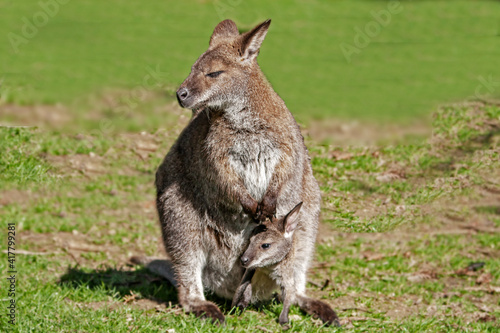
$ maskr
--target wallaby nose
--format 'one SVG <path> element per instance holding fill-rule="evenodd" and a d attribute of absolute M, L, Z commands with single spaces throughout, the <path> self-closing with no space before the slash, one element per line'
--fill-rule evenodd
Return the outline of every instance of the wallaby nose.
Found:
<path fill-rule="evenodd" d="M 184 88 L 180 88 L 177 92 L 177 97 L 179 102 L 181 102 L 185 100 L 189 95 L 189 90 L 187 88 L 183 87 Z"/>
<path fill-rule="evenodd" d="M 244 266 L 249 262 L 249 258 L 247 257 L 241 257 L 241 259 L 240 259 L 243 266 Z"/>

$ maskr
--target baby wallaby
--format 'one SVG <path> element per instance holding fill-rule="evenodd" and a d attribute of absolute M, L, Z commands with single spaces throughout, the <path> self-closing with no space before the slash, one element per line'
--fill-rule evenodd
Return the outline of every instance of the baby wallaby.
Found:
<path fill-rule="evenodd" d="M 296 296 L 295 287 L 294 272 L 292 264 L 294 252 L 292 251 L 293 243 L 293 235 L 299 221 L 298 217 L 303 202 L 296 205 L 285 217 L 279 218 L 273 217 L 264 221 L 253 230 L 249 245 L 240 260 L 242 265 L 246 270 L 233 299 L 232 306 L 243 308 L 247 307 L 252 298 L 252 279 L 256 272 L 267 274 L 281 288 L 283 304 L 283 308 L 278 322 L 282 325 L 288 323 L 289 306 L 298 303 L 303 310 L 312 315 L 318 317 L 328 325 L 339 325 L 338 318 L 335 312 L 326 303 L 303 296 Z"/>

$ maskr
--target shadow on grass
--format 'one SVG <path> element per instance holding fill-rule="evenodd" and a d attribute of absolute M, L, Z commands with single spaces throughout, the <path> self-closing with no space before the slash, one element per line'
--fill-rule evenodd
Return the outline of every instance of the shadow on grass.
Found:
<path fill-rule="evenodd" d="M 126 297 L 135 294 L 140 294 L 142 298 L 148 299 L 157 303 L 172 306 L 178 305 L 177 294 L 176 288 L 167 280 L 154 274 L 143 268 L 132 271 L 125 268 L 116 268 L 106 267 L 93 270 L 77 267 L 69 267 L 64 275 L 62 275 L 58 283 L 61 287 L 77 289 L 82 288 L 87 288 L 96 292 L 104 292 L 117 299 L 124 301 Z M 209 294 L 206 298 L 218 305 L 223 313 L 227 315 L 231 312 L 231 301 Z"/>

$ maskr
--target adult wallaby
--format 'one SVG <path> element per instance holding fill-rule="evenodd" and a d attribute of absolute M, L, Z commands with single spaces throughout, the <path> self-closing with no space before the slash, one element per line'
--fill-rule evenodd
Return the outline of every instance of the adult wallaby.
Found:
<path fill-rule="evenodd" d="M 308 306 L 299 302 L 305 294 L 306 274 L 314 249 L 320 209 L 320 190 L 313 176 L 309 158 L 298 125 L 282 100 L 271 87 L 258 66 L 256 59 L 270 24 L 269 20 L 240 35 L 234 22 L 226 19 L 217 25 L 210 39 L 209 47 L 192 66 L 190 74 L 176 92 L 180 106 L 193 110 L 193 117 L 174 144 L 156 173 L 157 205 L 165 249 L 171 260 L 161 262 L 144 258 L 135 258 L 134 262 L 145 264 L 165 276 L 177 287 L 179 302 L 187 312 L 222 322 L 225 318 L 216 305 L 205 300 L 204 291 L 209 290 L 222 297 L 232 299 L 244 272 L 239 259 L 247 247 L 256 219 L 262 220 L 276 214 L 283 215 L 290 211 L 292 203 L 303 202 L 294 237 L 293 260 L 290 264 L 295 285 L 294 291 L 301 307 Z M 270 298 L 277 285 L 270 277 L 263 275 L 253 285 L 253 300 Z"/>
<path fill-rule="evenodd" d="M 246 268 L 242 281 L 233 298 L 232 306 L 244 308 L 252 301 L 252 279 L 259 280 L 258 274 L 264 274 L 274 280 L 281 289 L 283 308 L 278 321 L 282 325 L 287 324 L 290 305 L 299 303 L 306 312 L 319 318 L 328 325 L 339 325 L 338 317 L 328 304 L 296 293 L 294 275 L 294 254 L 292 250 L 296 244 L 296 239 L 293 235 L 299 221 L 298 216 L 303 203 L 298 203 L 285 217 L 278 219 L 273 217 L 265 221 L 254 229 L 249 245 L 241 258 L 242 266 Z"/>

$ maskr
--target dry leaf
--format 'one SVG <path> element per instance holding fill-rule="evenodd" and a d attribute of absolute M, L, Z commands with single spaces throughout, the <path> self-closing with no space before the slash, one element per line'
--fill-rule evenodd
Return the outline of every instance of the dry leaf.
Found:
<path fill-rule="evenodd" d="M 130 295 L 126 295 L 123 297 L 124 301 L 124 303 L 126 303 L 127 304 L 132 302 L 138 299 L 137 297 L 138 295 L 134 293 L 131 291 L 130 290 Z"/>
<path fill-rule="evenodd" d="M 406 278 L 411 282 L 421 282 L 425 280 L 436 279 L 437 277 L 437 273 L 433 271 L 421 271 L 423 272 L 418 272 L 410 275 Z"/>
<path fill-rule="evenodd" d="M 386 257 L 386 255 L 384 254 L 378 253 L 374 253 L 370 251 L 366 251 L 362 253 L 363 258 L 368 261 L 373 261 L 380 260 Z"/>
<path fill-rule="evenodd" d="M 474 315 L 474 316 L 477 321 L 484 322 L 492 322 L 496 321 L 496 320 L 495 316 L 491 315 L 487 313 L 478 313 Z"/>
<path fill-rule="evenodd" d="M 353 153 L 340 151 L 333 151 L 330 156 L 336 160 L 346 160 L 351 159 L 354 155 Z"/>
<path fill-rule="evenodd" d="M 488 284 L 492 281 L 492 277 L 491 273 L 482 273 L 476 280 L 476 284 Z"/>
<path fill-rule="evenodd" d="M 382 172 L 384 173 L 379 174 L 376 176 L 376 180 L 382 182 L 390 182 L 396 180 L 404 179 L 405 177 L 404 173 L 405 172 L 392 170 L 393 171 Z"/>
<path fill-rule="evenodd" d="M 146 142 L 140 141 L 136 143 L 136 147 L 138 150 L 142 150 L 147 151 L 154 152 L 158 150 L 158 146 L 157 144 Z"/>

